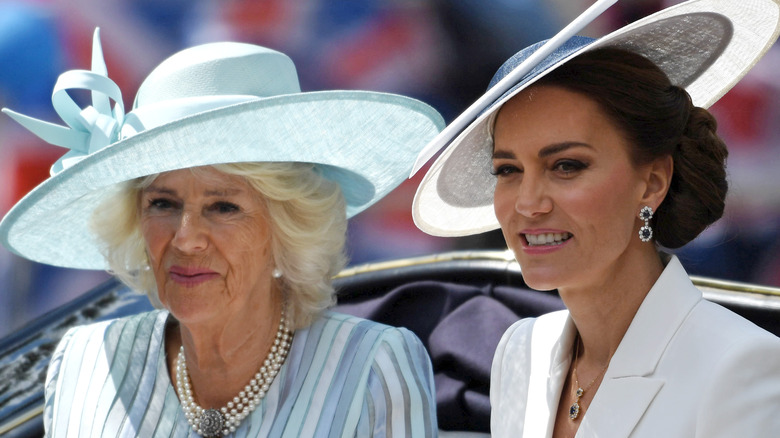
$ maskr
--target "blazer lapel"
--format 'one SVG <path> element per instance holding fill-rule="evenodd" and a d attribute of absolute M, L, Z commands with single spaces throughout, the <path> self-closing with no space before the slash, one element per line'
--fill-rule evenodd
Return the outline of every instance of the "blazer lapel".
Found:
<path fill-rule="evenodd" d="M 621 438 L 629 437 L 632 431 L 664 383 L 661 379 L 642 377 L 626 377 L 617 379 L 610 379 L 603 382 L 598 389 L 597 396 L 603 403 L 596 403 L 595 399 L 584 416 L 576 437 Z"/>
<path fill-rule="evenodd" d="M 576 437 L 580 438 L 589 437 L 628 437 L 664 384 L 664 380 L 653 375 L 658 364 L 667 346 L 693 307 L 702 299 L 700 291 L 695 288 L 676 257 L 672 257 L 664 271 L 644 300 L 611 360 L 602 382 L 591 404 L 586 411 Z"/>

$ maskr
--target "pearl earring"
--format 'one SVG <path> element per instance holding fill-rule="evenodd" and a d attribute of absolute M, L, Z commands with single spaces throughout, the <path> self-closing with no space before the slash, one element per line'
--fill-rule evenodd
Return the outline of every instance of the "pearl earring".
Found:
<path fill-rule="evenodd" d="M 279 269 L 278 268 L 274 268 L 274 269 L 272 272 L 272 274 L 273 278 L 278 279 L 282 277 L 283 276 L 283 272 Z"/>
<path fill-rule="evenodd" d="M 651 240 L 653 233 L 653 231 L 648 222 L 652 219 L 654 213 L 652 208 L 648 206 L 644 206 L 640 211 L 638 215 L 640 219 L 644 221 L 644 226 L 641 227 L 639 231 L 639 237 L 642 242 L 647 242 Z"/>

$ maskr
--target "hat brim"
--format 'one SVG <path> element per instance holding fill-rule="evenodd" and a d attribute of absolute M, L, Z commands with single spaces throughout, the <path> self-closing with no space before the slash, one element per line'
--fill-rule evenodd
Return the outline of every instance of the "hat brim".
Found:
<path fill-rule="evenodd" d="M 376 202 L 406 179 L 416 155 L 444 126 L 441 116 L 431 107 L 417 100 L 398 95 L 363 91 L 324 91 L 292 94 L 250 101 L 198 114 L 157 127 L 120 141 L 88 156 L 45 181 L 16 204 L 0 223 L 0 239 L 10 251 L 34 261 L 58 266 L 82 269 L 107 269 L 99 244 L 89 228 L 90 217 L 95 209 L 116 184 L 136 178 L 178 169 L 224 163 L 247 162 L 299 162 L 316 163 L 323 176 L 341 185 L 347 204 L 347 216 L 351 217 Z"/>
<path fill-rule="evenodd" d="M 665 9 L 609 34 L 586 45 L 581 44 L 550 54 L 544 67 L 533 70 L 494 102 L 487 102 L 484 110 L 462 132 L 458 134 L 430 167 L 419 186 L 413 202 L 413 218 L 417 227 L 428 234 L 447 237 L 472 235 L 500 228 L 493 209 L 494 177 L 490 174 L 492 147 L 489 131 L 489 121 L 505 102 L 567 61 L 587 51 L 605 47 L 620 47 L 644 55 L 664 70 L 674 84 L 684 87 L 691 96 L 694 104 L 706 108 L 714 103 L 743 77 L 771 46 L 778 37 L 780 8 L 775 0 L 749 0 L 737 2 L 730 0 L 693 0 Z"/>

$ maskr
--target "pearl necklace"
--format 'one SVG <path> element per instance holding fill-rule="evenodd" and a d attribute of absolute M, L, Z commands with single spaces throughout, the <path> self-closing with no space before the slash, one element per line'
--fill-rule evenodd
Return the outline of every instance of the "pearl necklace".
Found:
<path fill-rule="evenodd" d="M 268 355 L 259 370 L 241 392 L 223 407 L 219 409 L 204 409 L 195 402 L 187 369 L 183 344 L 180 349 L 177 361 L 176 372 L 177 388 L 183 411 L 190 425 L 197 434 L 207 437 L 226 435 L 235 431 L 240 423 L 259 405 L 269 389 L 271 384 L 285 360 L 291 344 L 292 335 L 283 310 L 277 333 Z"/>

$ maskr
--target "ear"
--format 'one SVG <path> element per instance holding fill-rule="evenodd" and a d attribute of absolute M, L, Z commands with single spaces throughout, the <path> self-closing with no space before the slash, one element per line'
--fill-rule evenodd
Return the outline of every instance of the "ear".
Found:
<path fill-rule="evenodd" d="M 643 205 L 647 205 L 656 210 L 665 198 L 671 183 L 673 172 L 673 157 L 668 155 L 657 159 L 650 163 L 646 169 L 645 178 L 645 191 L 641 201 Z"/>

